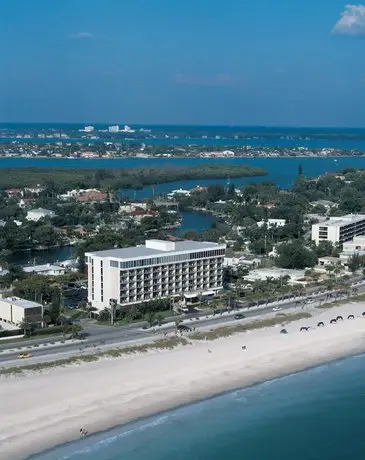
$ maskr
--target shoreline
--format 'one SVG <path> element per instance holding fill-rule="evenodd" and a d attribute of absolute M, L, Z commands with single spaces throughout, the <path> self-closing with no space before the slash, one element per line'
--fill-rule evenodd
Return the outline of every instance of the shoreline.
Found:
<path fill-rule="evenodd" d="M 317 315 L 287 325 L 288 335 L 280 334 L 280 326 L 248 332 L 209 342 L 197 342 L 168 351 L 150 353 L 62 368 L 46 373 L 17 378 L 1 378 L 0 392 L 4 413 L 9 414 L 6 421 L 0 421 L 0 458 L 24 459 L 29 457 L 29 453 L 36 450 L 44 453 L 55 446 L 63 445 L 79 439 L 77 434 L 80 427 L 85 427 L 89 432 L 99 435 L 103 432 L 168 411 L 233 391 L 363 353 L 365 349 L 365 319 L 360 316 L 365 307 L 364 302 L 317 311 Z M 319 316 L 327 325 L 323 328 L 316 328 L 309 332 L 300 332 L 299 328 L 304 325 L 316 326 Z M 330 326 L 328 320 L 341 314 L 345 320 Z M 346 320 L 348 313 L 355 314 L 356 320 Z M 242 342 L 247 346 L 247 351 L 241 351 Z M 50 397 L 55 394 L 59 395 L 56 402 Z M 17 427 L 16 435 L 8 425 Z"/>
<path fill-rule="evenodd" d="M 145 414 L 140 417 L 123 421 L 115 425 L 109 426 L 92 432 L 85 438 L 76 439 L 53 445 L 42 451 L 34 453 L 21 460 L 36 460 L 41 456 L 40 460 L 49 460 L 43 457 L 51 454 L 56 450 L 74 446 L 78 450 L 82 449 L 87 446 L 100 442 L 99 437 L 103 441 L 112 435 L 115 436 L 114 432 L 123 432 L 134 425 L 147 423 L 151 420 L 156 418 L 168 416 L 169 414 L 182 409 L 202 403 L 231 394 L 237 391 L 243 391 L 254 387 L 261 384 L 273 382 L 280 379 L 312 370 L 359 356 L 365 356 L 365 345 L 361 351 L 348 354 L 312 365 L 291 372 L 285 373 L 263 380 L 259 380 L 247 385 L 222 391 L 205 397 L 190 401 L 155 412 Z"/>
<path fill-rule="evenodd" d="M 237 159 L 294 159 L 303 159 L 307 158 L 324 159 L 358 158 L 365 158 L 365 150 L 362 155 L 297 155 L 293 156 L 287 155 L 277 155 L 273 156 L 269 155 L 245 155 L 230 157 L 219 156 L 215 157 L 195 156 L 179 155 L 175 155 L 168 157 L 155 156 L 141 157 L 134 156 L 106 157 L 92 157 L 88 158 L 84 157 L 71 157 L 41 156 L 43 155 L 35 156 L 20 155 L 14 156 L 0 156 L 0 160 L 22 159 L 43 160 L 57 160 L 55 161 L 72 160 L 92 161 L 99 160 L 148 160 L 172 160 L 177 159 L 196 160 L 196 159 L 209 161 L 214 160 L 227 160 L 231 161 Z M 28 168 L 30 166 L 23 166 Z"/>

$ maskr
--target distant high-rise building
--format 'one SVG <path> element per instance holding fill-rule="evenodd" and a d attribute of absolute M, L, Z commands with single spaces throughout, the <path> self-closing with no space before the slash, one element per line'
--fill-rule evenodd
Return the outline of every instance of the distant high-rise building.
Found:
<path fill-rule="evenodd" d="M 126 124 L 122 130 L 122 132 L 130 133 L 134 133 L 136 131 L 132 129 L 130 129 L 132 128 L 127 125 Z"/>
<path fill-rule="evenodd" d="M 110 133 L 115 133 L 119 132 L 119 126 L 117 125 L 112 125 L 114 126 L 110 126 L 109 125 L 108 130 Z"/>

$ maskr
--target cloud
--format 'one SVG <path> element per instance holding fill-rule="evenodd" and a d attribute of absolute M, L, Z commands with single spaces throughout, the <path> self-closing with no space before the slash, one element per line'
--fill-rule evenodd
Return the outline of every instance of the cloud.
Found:
<path fill-rule="evenodd" d="M 335 25 L 332 30 L 332 34 L 340 35 L 353 36 L 365 36 L 365 5 L 355 5 L 349 4 L 345 6 L 345 10 L 341 13 L 341 17 Z"/>
<path fill-rule="evenodd" d="M 68 38 L 73 39 L 88 39 L 93 38 L 93 34 L 92 34 L 88 32 L 79 32 L 68 35 Z"/>
<path fill-rule="evenodd" d="M 239 79 L 235 76 L 228 74 L 219 74 L 202 76 L 200 75 L 189 75 L 179 74 L 175 76 L 175 83 L 184 85 L 205 86 L 223 86 L 221 87 L 229 86 L 233 86 L 237 83 Z"/>

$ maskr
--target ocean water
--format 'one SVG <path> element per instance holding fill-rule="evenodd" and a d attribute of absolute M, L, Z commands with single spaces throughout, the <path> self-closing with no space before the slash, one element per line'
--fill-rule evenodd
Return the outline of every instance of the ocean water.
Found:
<path fill-rule="evenodd" d="M 365 356 L 357 356 L 306 371 L 226 394 L 99 434 L 54 449 L 30 458 L 38 460 L 185 460 L 189 458 L 197 460 L 363 460 L 365 456 L 365 438 L 363 434 L 365 418 Z"/>

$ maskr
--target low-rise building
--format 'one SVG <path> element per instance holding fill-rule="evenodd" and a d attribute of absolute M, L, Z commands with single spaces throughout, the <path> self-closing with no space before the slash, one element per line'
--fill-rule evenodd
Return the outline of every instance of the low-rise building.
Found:
<path fill-rule="evenodd" d="M 80 194 L 77 198 L 78 201 L 83 202 L 94 203 L 99 202 L 103 202 L 107 201 L 108 197 L 109 196 L 105 193 L 97 190 L 87 190 Z"/>
<path fill-rule="evenodd" d="M 174 190 L 171 192 L 167 194 L 168 199 L 173 199 L 177 196 L 179 196 L 183 197 L 183 196 L 187 197 L 191 195 L 191 193 L 189 190 L 185 190 L 180 188 L 181 189 Z"/>
<path fill-rule="evenodd" d="M 236 268 L 240 266 L 245 267 L 256 267 L 262 264 L 262 260 L 258 258 L 237 257 L 225 257 L 224 260 L 224 264 L 227 268 L 228 267 Z"/>
<path fill-rule="evenodd" d="M 353 256 L 355 254 L 361 256 L 365 256 L 365 235 L 359 235 L 361 236 L 356 236 L 351 240 L 343 243 L 342 253 L 341 251 L 340 256 L 341 261 L 345 264 L 348 262 L 349 258 Z"/>
<path fill-rule="evenodd" d="M 330 241 L 334 244 L 338 244 L 342 246 L 343 243 L 350 240 L 355 236 L 365 234 L 365 215 L 350 214 L 339 217 L 333 217 L 323 222 L 312 225 L 312 239 L 318 244 L 322 241 Z"/>
<path fill-rule="evenodd" d="M 282 227 L 286 225 L 286 220 L 284 219 L 266 219 L 268 220 L 264 220 L 257 222 L 257 226 L 259 227 L 263 227 L 266 224 L 268 228 L 278 227 Z"/>
<path fill-rule="evenodd" d="M 146 202 L 133 202 L 129 203 L 125 203 L 120 205 L 118 211 L 120 213 L 129 213 L 138 209 L 147 210 L 148 206 Z"/>
<path fill-rule="evenodd" d="M 43 314 L 44 308 L 42 304 L 23 299 L 16 297 L 9 297 L 7 298 L 0 298 L 0 321 L 2 321 L 18 326 L 25 320 L 26 320 L 39 326 L 41 326 L 43 321 Z"/>
<path fill-rule="evenodd" d="M 48 264 L 43 264 L 45 265 L 34 265 L 26 267 L 23 267 L 24 272 L 31 274 L 50 276 L 57 276 L 65 274 L 66 270 L 66 268 L 61 266 Z"/>
<path fill-rule="evenodd" d="M 24 191 L 28 193 L 34 194 L 35 195 L 39 195 L 44 189 L 45 188 L 38 185 L 35 187 L 25 187 Z"/>
<path fill-rule="evenodd" d="M 352 240 L 344 242 L 343 245 L 343 252 L 347 252 L 352 254 L 357 252 L 360 251 L 365 251 L 365 235 L 358 235 L 360 236 L 355 236 Z"/>
<path fill-rule="evenodd" d="M 322 267 L 324 268 L 328 266 L 344 265 L 344 262 L 338 257 L 325 256 L 318 259 L 318 267 Z"/>
<path fill-rule="evenodd" d="M 310 204 L 315 207 L 316 206 L 322 206 L 327 210 L 331 209 L 333 207 L 338 207 L 338 204 L 334 202 L 327 200 L 318 200 L 316 201 L 310 203 Z"/>
<path fill-rule="evenodd" d="M 38 208 L 36 209 L 28 210 L 26 218 L 28 221 L 32 221 L 36 222 L 40 220 L 40 219 L 47 218 L 47 217 L 52 218 L 56 216 L 55 212 L 53 211 L 42 208 Z"/>
<path fill-rule="evenodd" d="M 5 192 L 9 198 L 17 197 L 22 196 L 23 196 L 24 193 L 22 189 L 13 188 L 11 189 L 6 189 Z"/>

